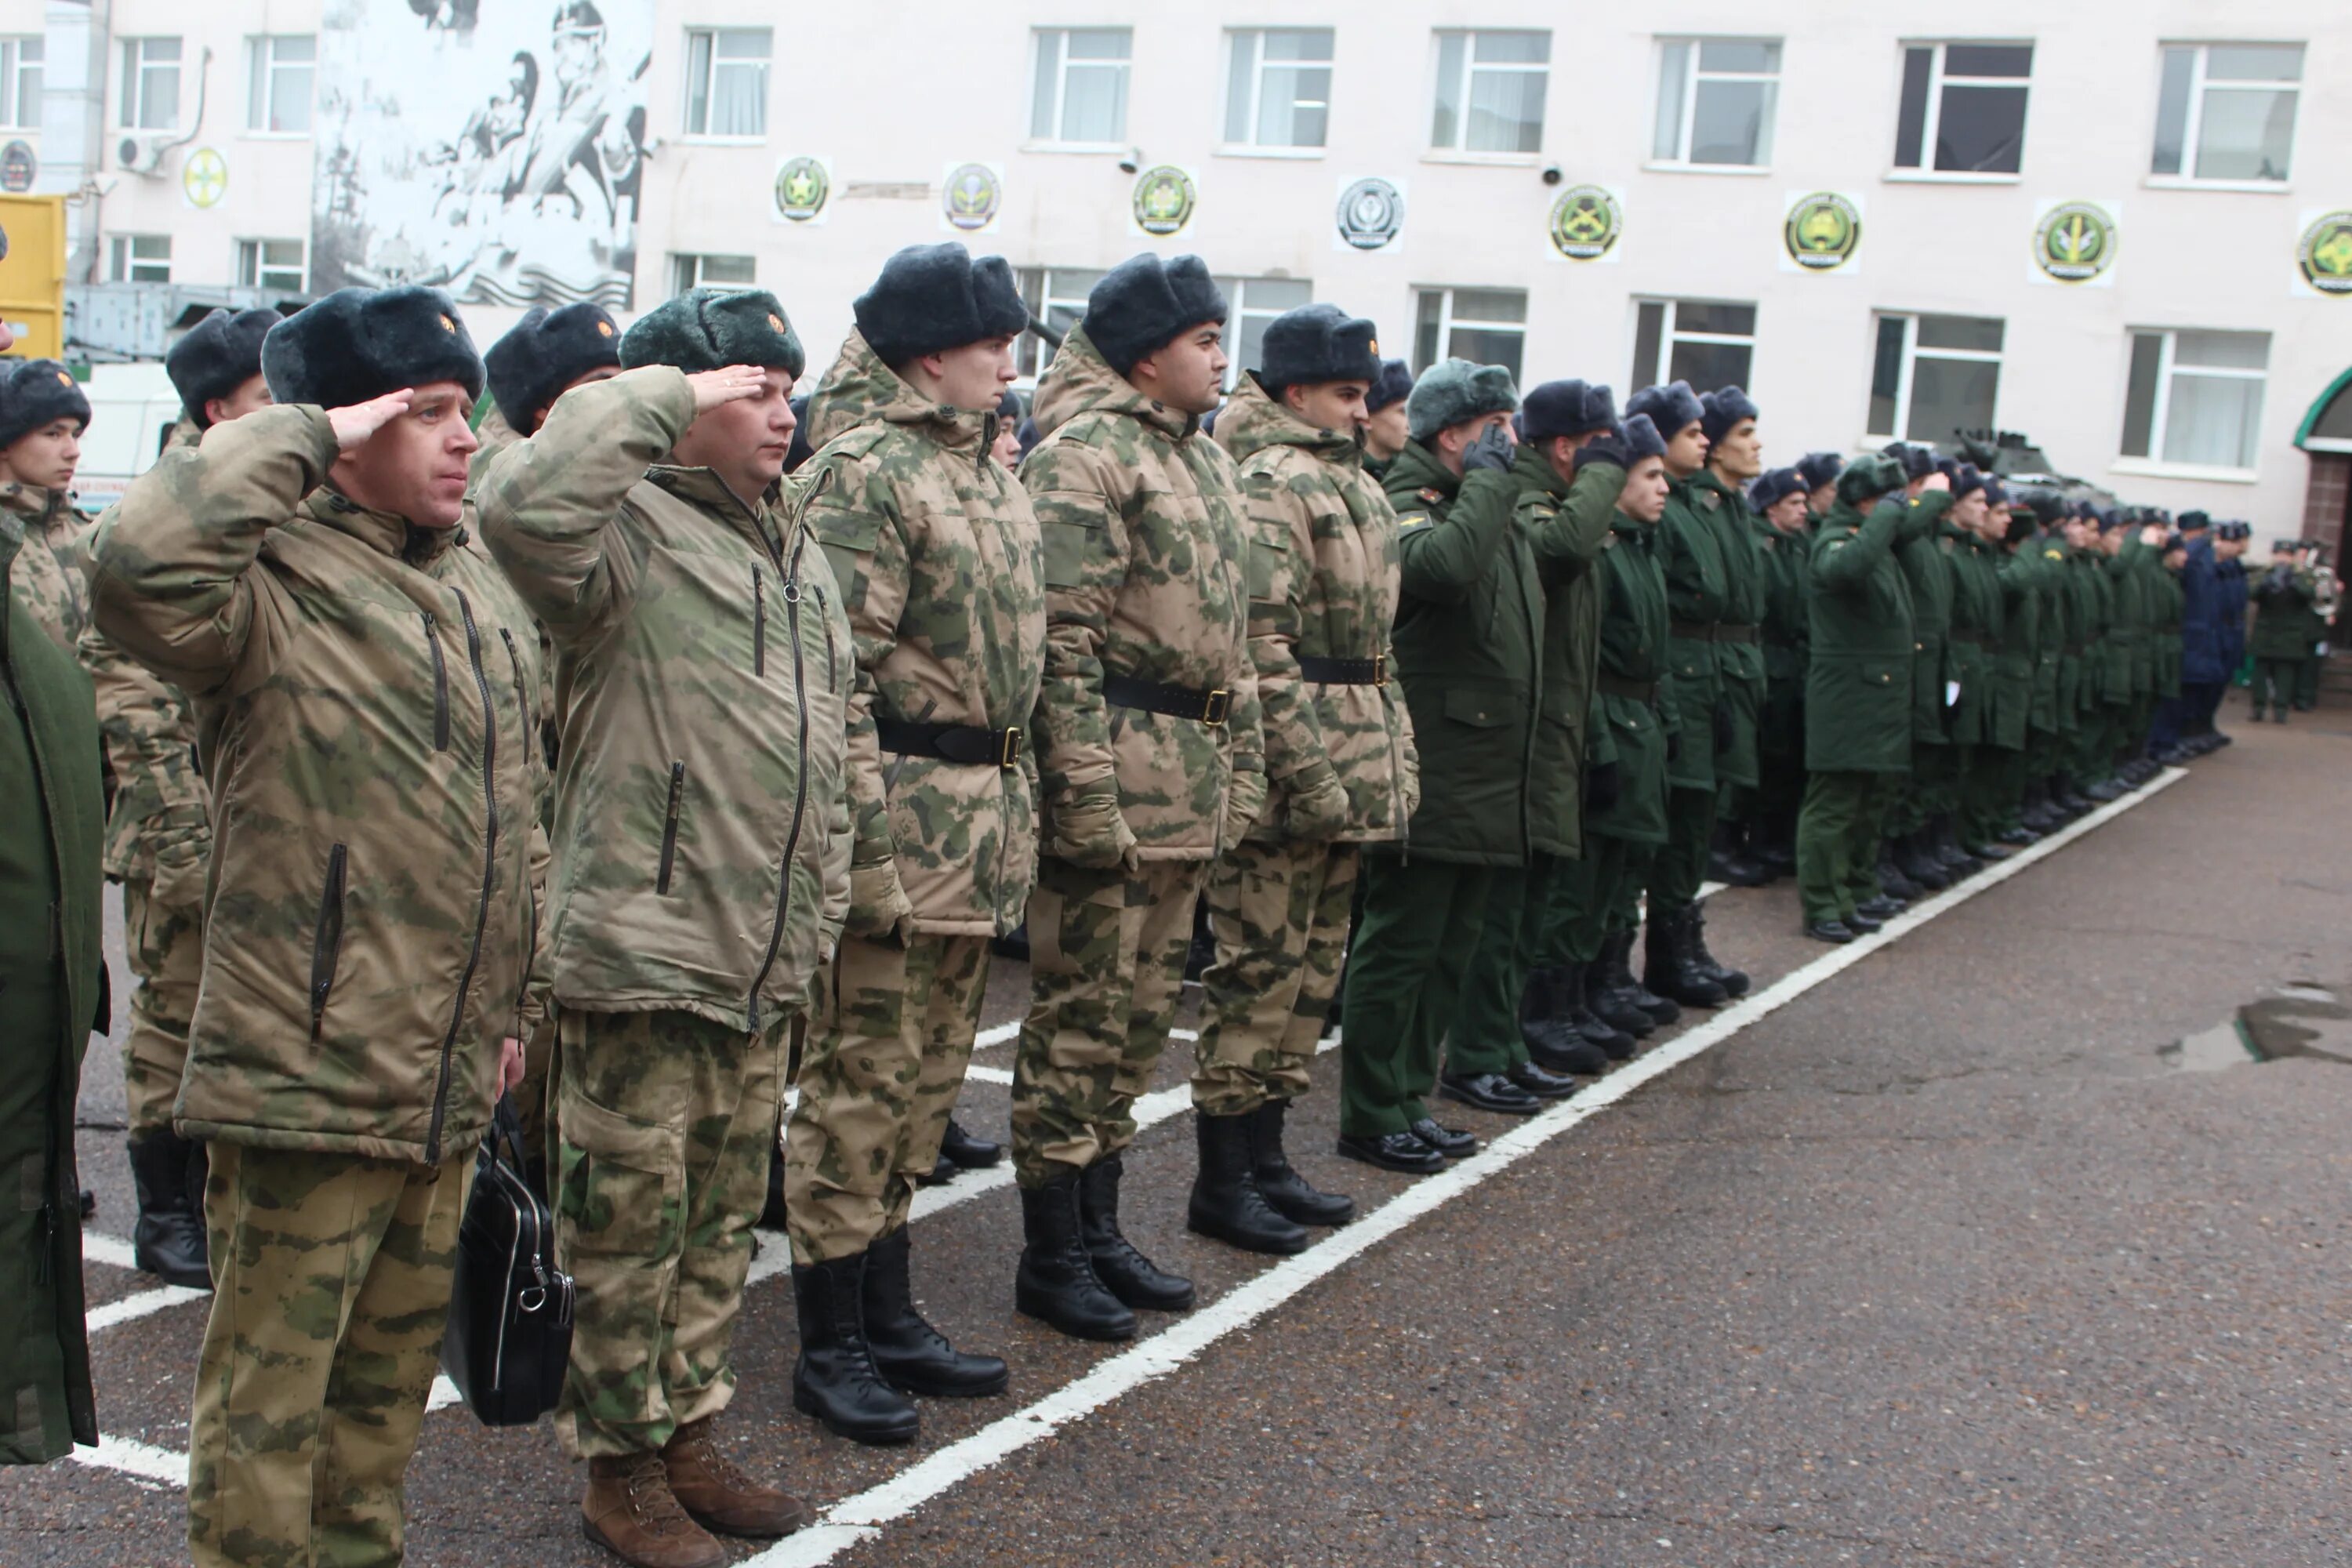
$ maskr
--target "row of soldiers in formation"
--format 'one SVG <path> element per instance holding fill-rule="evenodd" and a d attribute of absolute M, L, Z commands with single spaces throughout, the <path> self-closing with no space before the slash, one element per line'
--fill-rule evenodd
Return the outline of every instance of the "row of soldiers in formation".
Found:
<path fill-rule="evenodd" d="M 1758 407 L 1737 389 L 1610 391 L 1449 359 L 1412 380 L 1364 321 L 1322 303 L 1281 316 L 1228 400 L 1224 300 L 1199 258 L 1140 256 L 1107 272 L 1041 380 L 1016 479 L 1002 406 L 1025 311 L 1006 263 L 943 243 L 894 255 L 796 420 L 803 346 L 765 290 L 695 289 L 621 330 L 593 304 L 532 313 L 479 359 L 452 302 L 429 289 L 343 289 L 289 317 L 218 312 L 172 351 L 187 427 L 92 531 L 71 528 L 65 497 L 89 405 L 49 361 L 0 384 L 9 605 L 55 640 L 10 633 L 11 672 L 102 728 L 111 785 L 103 867 L 122 883 L 136 993 L 126 1057 L 142 1264 L 215 1289 L 191 1415 L 189 1536 L 197 1562 L 398 1559 L 401 1486 L 432 1381 L 471 1162 L 503 1091 L 541 1112 L 562 1259 L 579 1292 L 559 1441 L 589 1466 L 583 1528 L 623 1560 L 661 1568 L 724 1561 L 710 1533 L 782 1534 L 803 1505 L 733 1464 L 712 1434 L 736 1384 L 730 1345 L 783 1104 L 784 1205 L 801 1337 L 794 1404 L 863 1442 L 912 1437 L 919 1397 L 1000 1394 L 1006 1363 L 954 1348 L 914 1307 L 908 1220 L 914 1185 L 933 1171 L 978 1028 L 992 942 L 1026 921 L 1033 994 L 1015 1055 L 1012 1142 L 1024 1226 L 1015 1304 L 1066 1334 L 1116 1341 L 1195 1297 L 1121 1232 L 1121 1155 L 1173 1019 L 1198 898 L 1216 939 L 1195 1057 L 1192 1229 L 1255 1252 L 1294 1253 L 1355 1210 L 1291 1165 L 1283 1136 L 1345 969 L 1339 1154 L 1419 1174 L 1476 1149 L 1431 1102 L 1530 1114 L 1677 1015 L 1748 989 L 1706 946 L 1698 893 L 1714 852 L 1796 865 L 1809 930 L 1842 941 L 1899 907 L 1897 866 L 1927 882 L 2127 786 L 2159 700 L 2186 700 L 2169 541 L 2081 507 L 2020 510 L 1986 478 L 1914 451 L 1763 473 Z M 64 1353 L 26 1363 L 24 1458 L 96 1440 L 70 1223 L 70 1083 L 38 1146 L 47 1253 L 22 1326 Z M 0 1001 L 76 1064 L 95 985 L 95 889 L 59 900 L 58 938 Z M 26 730 L 55 865 L 98 843 L 95 762 L 38 725 Z"/>

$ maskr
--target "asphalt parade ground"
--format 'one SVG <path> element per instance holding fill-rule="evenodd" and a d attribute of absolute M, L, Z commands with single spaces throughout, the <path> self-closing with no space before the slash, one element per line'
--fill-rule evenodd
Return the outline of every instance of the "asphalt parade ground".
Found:
<path fill-rule="evenodd" d="M 1487 1141 L 1480 1155 L 1418 1183 L 1332 1156 L 1337 1059 L 1328 1049 L 1293 1122 L 1293 1155 L 1318 1184 L 1354 1194 L 1361 1215 L 1295 1258 L 1259 1259 L 1187 1234 L 1189 1039 L 1171 1042 L 1126 1179 L 1128 1230 L 1159 1262 L 1196 1278 L 1202 1304 L 1121 1347 L 1068 1342 L 1011 1310 L 1018 1209 L 1003 1168 L 924 1191 L 916 1207 L 914 1281 L 925 1311 L 957 1342 L 1011 1360 L 1012 1389 L 995 1400 L 923 1403 L 923 1435 L 905 1449 L 866 1449 L 829 1436 L 790 1407 L 795 1331 L 782 1237 L 765 1239 L 736 1338 L 741 1384 L 721 1431 L 736 1458 L 816 1503 L 815 1524 L 776 1544 L 735 1543 L 746 1562 L 789 1564 L 2338 1564 L 2352 1561 L 2352 868 L 2339 850 L 2352 717 L 2338 710 L 2255 726 L 2234 696 L 2222 719 L 2239 743 L 2132 795 L 1843 949 L 1805 942 L 1788 884 L 1710 900 L 1709 945 L 1756 978 L 1748 998 L 1662 1032 L 1635 1060 L 1532 1120 L 1445 1109 Z M 87 1277 L 103 1447 L 36 1471 L 0 1471 L 0 1563 L 14 1567 L 181 1563 L 186 1410 L 205 1300 L 130 1270 L 120 1062 L 94 1046 L 84 1076 L 79 1158 L 99 1199 Z M 409 1562 L 436 1568 L 562 1568 L 611 1562 L 580 1536 L 583 1477 L 540 1427 L 492 1432 L 448 1405 L 429 1415 L 408 1484 Z M 1000 961 L 961 1119 L 1001 1139 L 1025 973 Z"/>

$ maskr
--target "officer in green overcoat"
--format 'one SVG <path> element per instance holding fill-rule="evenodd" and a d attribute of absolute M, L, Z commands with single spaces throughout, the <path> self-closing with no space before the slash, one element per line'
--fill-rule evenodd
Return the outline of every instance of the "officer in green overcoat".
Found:
<path fill-rule="evenodd" d="M 1748 489 L 1754 532 L 1764 570 L 1765 605 L 1760 631 L 1768 689 L 1759 727 L 1759 784 L 1746 847 L 1765 869 L 1776 875 L 1794 869 L 1794 829 L 1804 784 L 1802 707 L 1810 630 L 1810 487 L 1800 467 L 1768 470 Z"/>

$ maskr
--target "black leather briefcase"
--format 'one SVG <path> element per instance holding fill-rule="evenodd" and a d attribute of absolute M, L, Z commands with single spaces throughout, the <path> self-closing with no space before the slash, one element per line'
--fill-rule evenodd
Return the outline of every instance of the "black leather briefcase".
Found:
<path fill-rule="evenodd" d="M 504 1096 L 495 1109 L 491 1131 L 478 1152 L 475 1184 L 461 1222 L 450 1313 L 442 1354 L 442 1365 L 470 1409 L 486 1426 L 528 1426 L 557 1405 L 566 1373 L 573 1323 L 574 1281 L 556 1268 L 553 1215 L 524 1179 L 519 1117 Z"/>

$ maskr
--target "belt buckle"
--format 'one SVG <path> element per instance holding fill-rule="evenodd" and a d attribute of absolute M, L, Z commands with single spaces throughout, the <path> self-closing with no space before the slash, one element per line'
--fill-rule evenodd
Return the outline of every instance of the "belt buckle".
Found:
<path fill-rule="evenodd" d="M 1386 656 L 1384 650 L 1374 655 L 1371 661 L 1373 668 L 1373 684 L 1377 687 L 1385 687 L 1388 683 L 1389 678 Z"/>
<path fill-rule="evenodd" d="M 1023 742 L 1023 731 L 1017 727 L 1007 727 L 1003 733 L 996 764 L 1003 771 L 1013 771 L 1017 767 Z"/>
<path fill-rule="evenodd" d="M 1225 723 L 1230 705 L 1230 692 L 1227 689 L 1216 688 L 1208 691 L 1200 721 L 1206 727 L 1220 727 Z"/>

